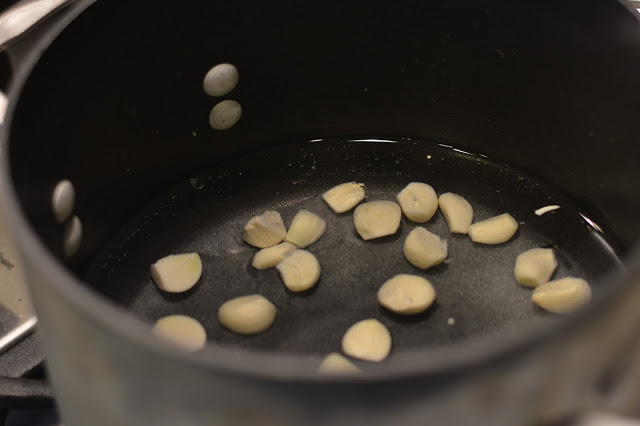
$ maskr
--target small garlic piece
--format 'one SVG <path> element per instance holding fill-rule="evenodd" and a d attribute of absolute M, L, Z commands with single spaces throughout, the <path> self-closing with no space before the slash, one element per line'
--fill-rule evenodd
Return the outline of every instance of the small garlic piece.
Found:
<path fill-rule="evenodd" d="M 284 259 L 289 254 L 296 250 L 296 246 L 287 242 L 283 242 L 279 244 L 271 247 L 262 249 L 255 254 L 251 265 L 256 269 L 261 270 L 274 267 Z"/>
<path fill-rule="evenodd" d="M 337 213 L 343 213 L 352 209 L 366 197 L 364 186 L 362 183 L 348 182 L 336 186 L 330 189 L 323 194 L 322 197 L 332 210 Z"/>
<path fill-rule="evenodd" d="M 405 256 L 410 263 L 415 266 L 422 269 L 426 269 L 441 263 L 447 258 L 447 241 L 440 239 L 440 237 L 430 232 L 423 227 L 416 227 L 408 235 L 404 243 L 403 249 Z"/>
<path fill-rule="evenodd" d="M 299 248 L 304 248 L 312 244 L 322 237 L 326 229 L 326 222 L 321 218 L 315 214 L 302 208 L 295 216 L 285 237 L 285 241 L 289 242 L 295 245 Z"/>
<path fill-rule="evenodd" d="M 402 213 L 400 207 L 397 203 L 390 201 L 373 201 L 359 205 L 354 212 L 354 222 L 356 230 L 361 237 L 365 240 L 369 240 L 394 234 L 399 228 Z"/>
<path fill-rule="evenodd" d="M 315 285 L 319 278 L 321 273 L 321 268 L 319 262 L 313 254 L 305 250 L 298 249 L 294 251 L 287 256 L 279 263 L 276 266 L 286 287 L 293 292 L 301 292 L 309 289 Z"/>
<path fill-rule="evenodd" d="M 451 233 L 459 233 L 466 234 L 469 227 L 473 220 L 473 207 L 462 197 L 453 193 L 445 193 L 440 195 L 439 200 L 439 206 L 448 224 Z"/>
<path fill-rule="evenodd" d="M 508 241 L 516 232 L 518 228 L 518 223 L 510 214 L 506 213 L 469 225 L 468 234 L 473 242 L 485 244 L 499 244 Z"/>
<path fill-rule="evenodd" d="M 396 197 L 397 201 L 406 217 L 413 222 L 423 223 L 431 219 L 437 210 L 438 206 L 438 196 L 432 187 L 427 184 L 419 182 L 410 182 Z"/>
<path fill-rule="evenodd" d="M 255 294 L 234 298 L 221 305 L 218 311 L 218 318 L 221 324 L 228 329 L 236 333 L 246 335 L 256 334 L 264 331 L 270 327 L 274 321 L 277 311 L 276 307 L 267 299 L 261 295 Z"/>
<path fill-rule="evenodd" d="M 203 348 L 206 344 L 206 332 L 203 326 L 195 319 L 185 315 L 170 315 L 159 319 L 155 324 L 152 329 L 153 334 L 188 351 L 197 351 Z"/>
<path fill-rule="evenodd" d="M 555 313 L 570 313 L 587 304 L 591 297 L 591 290 L 589 285 L 585 280 L 571 277 L 547 282 L 535 288 L 531 296 L 532 301 L 545 310 Z"/>
<path fill-rule="evenodd" d="M 557 261 L 552 249 L 534 248 L 521 253 L 516 259 L 514 270 L 514 274 L 517 282 L 521 285 L 529 287 L 536 287 L 544 283 L 548 282 L 557 266 Z"/>
<path fill-rule="evenodd" d="M 348 359 L 340 354 L 336 353 L 331 353 L 324 358 L 318 369 L 319 373 L 330 375 L 345 375 L 362 373 L 360 369 Z"/>
<path fill-rule="evenodd" d="M 260 248 L 264 248 L 273 246 L 281 242 L 286 237 L 286 230 L 281 215 L 276 211 L 265 211 L 262 215 L 256 216 L 250 219 L 244 227 L 243 239 L 250 245 Z"/>
<path fill-rule="evenodd" d="M 368 319 L 357 322 L 349 328 L 343 337 L 342 342 L 342 348 L 344 353 L 350 356 L 360 359 L 379 362 L 385 359 L 388 355 L 391 349 L 391 336 L 388 330 L 382 323 L 375 319 Z"/>
<path fill-rule="evenodd" d="M 185 253 L 187 254 L 170 255 L 160 259 L 151 266 L 151 276 L 158 287 L 162 290 L 167 292 L 176 293 L 184 292 L 192 288 L 200 278 L 202 273 L 202 263 L 198 253 Z"/>
<path fill-rule="evenodd" d="M 379 303 L 387 309 L 398 314 L 409 315 L 423 312 L 431 306 L 436 296 L 435 290 L 432 284 L 426 279 L 420 276 L 407 274 L 399 274 L 385 282 L 379 290 L 377 294 Z"/>

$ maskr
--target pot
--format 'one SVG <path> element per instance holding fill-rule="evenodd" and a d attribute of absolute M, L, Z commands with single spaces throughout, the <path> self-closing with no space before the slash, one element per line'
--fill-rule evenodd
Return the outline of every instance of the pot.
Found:
<path fill-rule="evenodd" d="M 9 49 L 15 72 L 6 90 L 9 103 L 2 129 L 2 202 L 20 248 L 37 315 L 51 380 L 65 425 L 351 424 L 517 424 L 564 421 L 590 408 L 606 408 L 632 414 L 640 391 L 639 337 L 640 259 L 636 213 L 640 205 L 637 135 L 640 127 L 637 117 L 640 27 L 635 16 L 617 2 L 526 5 L 500 1 L 466 4 L 443 2 L 359 5 L 328 2 L 311 5 L 218 3 L 173 5 L 141 1 L 126 4 L 78 0 L 57 12 Z M 502 246 L 483 247 L 462 236 L 449 235 L 442 213 L 425 226 L 449 239 L 449 263 L 425 272 L 411 267 L 399 253 L 406 235 L 417 225 L 404 218 L 396 235 L 367 245 L 353 230 L 351 215 L 333 214 L 319 196 L 331 186 L 354 179 L 365 182 L 369 200 L 390 199 L 410 181 L 428 181 L 439 193 L 451 191 L 469 198 L 478 221 L 508 210 L 520 224 L 515 238 Z M 327 220 L 327 234 L 311 248 L 324 268 L 319 285 L 303 296 L 284 291 L 275 271 L 257 272 L 249 266 L 254 250 L 242 241 L 242 225 L 266 209 L 278 209 L 288 224 L 300 208 L 312 210 Z M 547 314 L 530 303 L 530 290 L 517 287 L 511 272 L 517 254 L 531 247 L 551 247 L 558 257 L 557 278 L 572 275 L 589 280 L 594 296 L 587 308 L 567 317 Z M 371 316 L 390 328 L 394 344 L 391 356 L 381 364 L 359 363 L 365 374 L 347 377 L 319 375 L 315 370 L 325 354 L 340 350 L 340 339 L 351 323 Z M 374 293 L 387 278 L 402 271 L 424 275 L 436 286 L 437 304 L 423 315 L 408 320 L 379 308 Z M 256 292 L 265 294 L 279 309 L 275 324 L 265 333 L 249 338 L 234 335 L 217 323 L 216 310 L 228 298 Z M 200 284 L 181 296 L 159 292 L 148 273 L 148 266 L 163 255 L 198 250 L 205 266 Z M 189 314 L 205 324 L 210 344 L 198 353 L 186 353 L 159 340 L 149 332 L 155 319 L 173 313 Z M 220 97 L 210 97 L 201 86 L 208 69 L 219 63 L 232 63 L 241 73 L 236 88 Z M 214 130 L 207 119 L 211 109 L 224 99 L 237 101 L 243 110 L 239 122 L 226 130 Z M 52 193 L 66 186 L 76 194 L 68 215 L 52 210 Z M 557 203 L 561 209 L 538 216 L 536 208 Z"/>

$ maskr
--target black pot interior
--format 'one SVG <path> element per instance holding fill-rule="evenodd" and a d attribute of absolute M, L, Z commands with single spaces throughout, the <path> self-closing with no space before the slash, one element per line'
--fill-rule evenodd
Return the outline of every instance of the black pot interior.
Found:
<path fill-rule="evenodd" d="M 125 11 L 116 1 L 92 5 L 53 42 L 26 81 L 11 124 L 10 165 L 15 186 L 26 216 L 53 254 L 105 295 L 151 321 L 170 313 L 187 313 L 204 323 L 211 341 L 260 349 L 320 354 L 336 350 L 345 328 L 360 318 L 380 317 L 390 328 L 399 348 L 425 348 L 517 327 L 525 331 L 558 319 L 531 305 L 529 290 L 517 286 L 512 275 L 514 257 L 527 248 L 556 247 L 560 265 L 555 277 L 574 275 L 593 280 L 595 296 L 605 292 L 608 283 L 597 280 L 614 267 L 639 237 L 636 212 L 640 210 L 639 121 L 640 89 L 640 27 L 635 17 L 617 2 L 566 2 L 550 5 L 500 1 L 453 3 L 447 1 L 356 4 L 332 1 L 293 6 L 280 3 L 194 2 L 180 5 L 143 1 L 128 3 Z M 402 240 L 415 225 L 405 219 L 397 236 L 366 244 L 354 233 L 350 214 L 334 215 L 318 196 L 332 185 L 351 180 L 364 181 L 370 199 L 390 199 L 410 181 L 426 181 L 439 192 L 453 191 L 469 198 L 476 210 L 476 220 L 509 211 L 522 225 L 514 241 L 498 247 L 480 247 L 463 236 L 450 237 L 450 262 L 423 273 L 409 265 L 401 255 Z M 328 232 L 314 249 L 324 268 L 318 288 L 300 296 L 285 291 L 275 271 L 257 272 L 249 266 L 254 250 L 241 241 L 241 228 L 248 218 L 267 209 L 279 209 L 288 224 L 299 207 L 315 211 L 327 220 Z M 390 315 L 376 305 L 375 291 L 389 276 L 402 272 L 423 274 L 435 284 L 439 302 L 425 314 L 411 320 Z M 266 294 L 279 308 L 279 319 L 266 334 L 247 339 L 232 335 L 216 322 L 217 306 L 229 297 L 256 292 Z M 205 264 L 202 282 L 185 295 L 166 296 L 154 288 L 147 266 L 161 256 L 187 250 L 199 250 Z M 60 179 L 68 179 L 76 186 L 76 215 L 82 220 L 84 232 L 80 252 L 69 260 L 62 251 L 63 225 L 55 223 L 50 209 L 51 190 Z M 209 67 L 226 61 L 237 66 L 241 80 L 232 92 L 218 100 L 203 93 L 202 80 Z M 228 131 L 215 131 L 208 125 L 209 110 L 221 99 L 236 99 L 244 108 L 240 122 Z M 449 238 L 444 217 L 439 212 L 426 228 Z M 547 204 L 561 204 L 561 210 L 538 217 L 532 211 Z M 586 218 L 603 230 L 597 233 Z"/>

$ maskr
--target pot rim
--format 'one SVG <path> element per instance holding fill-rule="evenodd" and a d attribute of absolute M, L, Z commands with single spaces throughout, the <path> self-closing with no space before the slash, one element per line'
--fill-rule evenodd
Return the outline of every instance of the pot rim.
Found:
<path fill-rule="evenodd" d="M 636 242 L 623 259 L 624 271 L 611 271 L 604 274 L 600 281 L 608 281 L 607 290 L 578 313 L 560 318 L 552 324 L 546 324 L 523 334 L 521 329 L 506 330 L 499 333 L 471 338 L 436 348 L 417 349 L 395 354 L 377 368 L 367 369 L 367 374 L 351 376 L 319 376 L 311 366 L 318 365 L 320 358 L 311 360 L 305 355 L 298 356 L 287 354 L 274 355 L 208 343 L 204 350 L 194 353 L 187 353 L 162 342 L 150 333 L 151 325 L 136 317 L 123 307 L 91 290 L 89 286 L 56 260 L 41 241 L 27 220 L 14 188 L 8 156 L 10 131 L 17 100 L 31 70 L 47 47 L 72 20 L 96 0 L 78 0 L 59 13 L 58 22 L 42 36 L 25 56 L 22 68 L 15 74 L 8 91 L 9 104 L 4 122 L 0 127 L 0 190 L 1 208 L 5 209 L 18 247 L 21 253 L 39 261 L 37 268 L 50 278 L 51 287 L 87 319 L 134 345 L 173 361 L 260 380 L 326 383 L 327 382 L 352 383 L 432 377 L 455 376 L 472 370 L 479 371 L 488 366 L 501 364 L 505 359 L 529 355 L 551 338 L 566 335 L 588 320 L 594 321 L 606 311 L 605 306 L 614 301 L 616 295 L 623 293 L 636 283 L 633 277 L 640 276 L 640 243 Z"/>

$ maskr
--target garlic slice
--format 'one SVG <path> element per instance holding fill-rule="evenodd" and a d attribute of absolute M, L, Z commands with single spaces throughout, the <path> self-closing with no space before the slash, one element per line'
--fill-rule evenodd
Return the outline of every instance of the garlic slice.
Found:
<path fill-rule="evenodd" d="M 184 292 L 190 289 L 197 283 L 201 276 L 202 270 L 202 263 L 198 253 L 187 253 L 185 254 L 170 255 L 160 259 L 151 266 L 151 275 L 154 281 L 159 288 L 164 291 L 174 293 L 179 293 Z"/>
<path fill-rule="evenodd" d="M 366 197 L 364 186 L 362 183 L 348 182 L 336 186 L 330 189 L 323 194 L 322 197 L 332 210 L 337 213 L 343 213 L 352 209 Z"/>
<path fill-rule="evenodd" d="M 260 248 L 264 248 L 273 246 L 281 242 L 286 237 L 286 230 L 281 215 L 276 211 L 266 211 L 261 215 L 252 217 L 247 223 L 244 228 L 243 240 L 251 245 Z"/>
<path fill-rule="evenodd" d="M 296 250 L 296 246 L 287 242 L 283 242 L 279 244 L 271 247 L 262 249 L 255 254 L 251 265 L 256 269 L 261 270 L 274 267 L 284 259 L 289 254 Z"/>
<path fill-rule="evenodd" d="M 330 375 L 344 375 L 357 374 L 362 373 L 360 369 L 348 359 L 340 354 L 336 353 L 331 353 L 324 358 L 318 369 L 319 373 Z"/>
<path fill-rule="evenodd" d="M 321 238 L 326 229 L 326 222 L 321 218 L 315 214 L 307 210 L 301 209 L 295 216 L 285 237 L 285 241 L 289 242 L 295 245 L 299 248 L 304 248 L 312 244 Z"/>
<path fill-rule="evenodd" d="M 256 334 L 264 331 L 270 327 L 274 321 L 277 311 L 276 307 L 267 299 L 261 295 L 255 294 L 234 298 L 221 305 L 218 311 L 218 318 L 221 324 L 228 329 L 236 333 L 246 335 Z"/>
<path fill-rule="evenodd" d="M 399 228 L 402 213 L 400 207 L 397 203 L 390 201 L 373 201 L 359 205 L 354 212 L 354 223 L 357 233 L 365 240 L 369 240 L 394 234 Z"/>
<path fill-rule="evenodd" d="M 448 224 L 451 233 L 459 233 L 466 234 L 473 220 L 473 209 L 469 202 L 459 195 L 450 192 L 439 195 L 439 206 Z"/>
<path fill-rule="evenodd" d="M 561 279 L 547 282 L 535 288 L 531 296 L 532 301 L 542 308 L 550 312 L 563 314 L 572 312 L 587 304 L 591 298 L 591 290 L 589 285 L 585 280 L 571 277 Z"/>
<path fill-rule="evenodd" d="M 536 287 L 549 281 L 557 266 L 557 261 L 552 249 L 534 248 L 521 253 L 516 259 L 514 270 L 514 274 L 517 282 L 521 285 L 529 287 Z"/>
<path fill-rule="evenodd" d="M 364 360 L 380 362 L 386 358 L 390 352 L 391 348 L 391 336 L 388 330 L 382 323 L 375 319 L 368 319 L 357 322 L 349 328 L 343 337 L 342 342 L 342 348 L 344 353 L 350 356 Z"/>
<path fill-rule="evenodd" d="M 298 249 L 294 251 L 287 256 L 279 263 L 276 266 L 286 287 L 293 292 L 299 292 L 307 290 L 314 286 L 319 279 L 321 274 L 321 268 L 319 262 L 313 254 L 305 250 Z"/>
<path fill-rule="evenodd" d="M 430 232 L 423 227 L 415 227 L 409 234 L 404 242 L 403 249 L 405 256 L 410 263 L 415 266 L 422 269 L 426 269 L 442 263 L 447 258 L 447 241 L 442 239 L 438 236 Z"/>
<path fill-rule="evenodd" d="M 184 315 L 170 315 L 159 319 L 152 328 L 152 333 L 167 341 L 188 351 L 197 351 L 205 347 L 206 343 L 206 332 L 201 323 L 191 317 Z"/>
<path fill-rule="evenodd" d="M 426 183 L 418 182 L 410 182 L 396 197 L 397 201 L 406 217 L 413 222 L 424 223 L 431 219 L 437 210 L 438 206 L 438 196 L 432 187 Z"/>
<path fill-rule="evenodd" d="M 472 224 L 468 229 L 468 234 L 473 242 L 485 244 L 500 244 L 509 240 L 516 232 L 518 228 L 518 223 L 510 214 L 506 213 Z"/>

